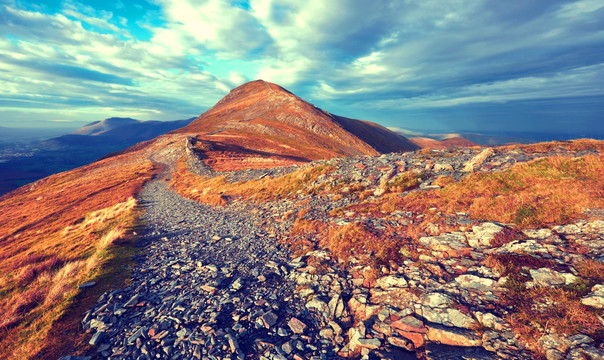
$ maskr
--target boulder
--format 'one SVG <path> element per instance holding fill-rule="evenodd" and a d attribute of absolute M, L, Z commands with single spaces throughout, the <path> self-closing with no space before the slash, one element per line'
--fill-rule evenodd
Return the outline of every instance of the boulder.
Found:
<path fill-rule="evenodd" d="M 486 278 L 479 277 L 474 275 L 465 274 L 458 276 L 455 280 L 459 287 L 464 289 L 483 292 L 492 291 L 496 283 L 494 280 Z"/>
<path fill-rule="evenodd" d="M 598 284 L 594 286 L 593 285 L 591 293 L 581 299 L 581 303 L 588 306 L 594 307 L 600 309 L 604 309 L 604 285 Z"/>
<path fill-rule="evenodd" d="M 390 275 L 388 276 L 382 277 L 377 279 L 375 285 L 377 287 L 379 287 L 383 289 L 386 289 L 394 287 L 403 288 L 408 286 L 408 284 L 405 278 L 401 276 L 395 275 Z"/>
<path fill-rule="evenodd" d="M 562 273 L 552 270 L 548 268 L 541 268 L 539 269 L 530 269 L 529 272 L 534 281 L 537 285 L 546 286 L 556 286 L 569 285 L 575 282 L 578 278 L 574 275 L 569 273 Z"/>
<path fill-rule="evenodd" d="M 492 222 L 486 222 L 479 225 L 475 225 L 472 229 L 472 233 L 469 233 L 467 237 L 468 239 L 468 243 L 471 247 L 490 246 L 497 233 L 503 230 L 504 227 L 496 223 Z"/>
<path fill-rule="evenodd" d="M 469 347 L 482 346 L 482 338 L 472 331 L 453 327 L 449 327 L 430 324 L 428 327 L 427 338 L 431 341 L 447 345 Z"/>

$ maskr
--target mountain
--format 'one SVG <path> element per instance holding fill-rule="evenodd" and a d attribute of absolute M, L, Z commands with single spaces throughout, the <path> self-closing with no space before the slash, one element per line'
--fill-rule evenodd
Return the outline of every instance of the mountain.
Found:
<path fill-rule="evenodd" d="M 189 124 L 194 118 L 184 120 L 168 121 L 142 121 L 129 118 L 120 118 L 114 117 L 88 124 L 77 130 L 69 134 L 64 135 L 47 140 L 44 145 L 53 148 L 76 146 L 82 146 L 88 148 L 104 145 L 115 148 L 113 151 L 127 147 L 139 142 L 148 140 L 169 132 L 183 127 Z"/>
<path fill-rule="evenodd" d="M 261 80 L 257 80 L 245 84 L 234 89 L 214 106 L 200 116 L 189 125 L 174 132 L 176 134 L 189 134 L 212 144 L 212 150 L 204 153 L 213 158 L 206 162 L 218 169 L 235 169 L 267 166 L 266 160 L 271 159 L 270 166 L 283 165 L 339 156 L 372 155 L 386 152 L 414 150 L 418 147 L 405 138 L 377 124 L 333 115 L 306 102 L 280 86 Z"/>
<path fill-rule="evenodd" d="M 77 130 L 65 135 L 58 136 L 40 141 L 30 141 L 26 144 L 20 143 L 8 143 L 0 147 L 0 195 L 4 194 L 21 186 L 52 174 L 72 169 L 92 162 L 114 152 L 121 150 L 140 142 L 149 140 L 173 130 L 180 128 L 189 124 L 193 119 L 170 121 L 143 121 L 126 118 L 118 118 L 114 117 L 88 124 Z"/>
<path fill-rule="evenodd" d="M 55 359 L 68 355 L 102 358 L 345 358 L 460 358 L 465 357 L 535 359 L 556 351 L 584 357 L 604 354 L 601 315 L 604 251 L 598 242 L 604 229 L 603 141 L 586 140 L 493 148 L 456 149 L 445 152 L 381 152 L 418 147 L 375 124 L 335 116 L 308 104 L 279 86 L 258 80 L 235 89 L 219 103 L 185 127 L 135 145 L 87 165 L 55 174 L 0 197 L 0 359 Z M 88 139 L 102 139 L 110 130 L 102 130 Z"/>
<path fill-rule="evenodd" d="M 129 125 L 138 124 L 142 123 L 142 121 L 137 120 L 130 118 L 111 117 L 101 121 L 96 121 L 88 124 L 72 132 L 72 134 L 81 135 L 98 135 L 107 131 L 115 129 L 121 127 Z"/>

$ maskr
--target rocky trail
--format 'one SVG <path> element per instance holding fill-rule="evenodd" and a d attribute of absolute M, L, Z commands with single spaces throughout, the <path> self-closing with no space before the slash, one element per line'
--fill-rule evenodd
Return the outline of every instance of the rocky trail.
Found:
<path fill-rule="evenodd" d="M 166 165 L 160 177 L 147 184 L 138 200 L 145 210 L 143 218 L 146 227 L 140 239 L 144 249 L 132 274 L 132 285 L 102 295 L 97 306 L 88 313 L 83 321 L 84 328 L 93 334 L 89 344 L 97 346 L 98 354 L 103 358 L 120 359 L 148 359 L 161 358 L 182 359 L 267 358 L 284 359 L 297 353 L 302 354 L 307 358 L 334 358 L 334 348 L 320 338 L 314 317 L 295 294 L 296 282 L 291 276 L 293 269 L 303 266 L 302 258 L 289 259 L 287 250 L 276 242 L 275 237 L 264 232 L 259 228 L 260 216 L 244 206 L 236 206 L 224 209 L 211 207 L 183 198 L 168 188 L 166 178 L 173 167 Z M 342 306 L 342 299 L 335 304 Z"/>
<path fill-rule="evenodd" d="M 394 268 L 382 268 L 371 287 L 364 278 L 368 268 L 352 259 L 346 268 L 326 250 L 315 249 L 296 259 L 281 241 L 294 221 L 285 216 L 290 210 L 307 208 L 314 218 L 326 217 L 330 210 L 348 205 L 349 200 L 304 195 L 263 204 L 236 202 L 224 207 L 213 207 L 185 199 L 169 188 L 167 180 L 174 167 L 177 155 L 165 154 L 154 160 L 165 165 L 162 175 L 147 184 L 138 199 L 144 210 L 145 229 L 141 235 L 142 251 L 133 270 L 131 286 L 103 294 L 81 322 L 100 359 L 332 359 L 346 357 L 374 359 L 532 359 L 536 355 L 525 347 L 506 319 L 512 308 L 499 305 L 506 292 L 506 277 L 483 262 L 488 255 L 531 257 L 540 260 L 523 270 L 533 286 L 570 286 L 578 280 L 577 271 L 568 265 L 553 269 L 538 265 L 548 263 L 568 264 L 587 259 L 604 260 L 604 221 L 579 221 L 575 224 L 549 228 L 525 230 L 518 240 L 495 246 L 494 239 L 506 226 L 497 223 L 469 221 L 462 213 L 454 221 L 464 225 L 459 231 L 423 236 L 418 241 L 419 260 L 407 259 Z M 337 169 L 316 182 L 340 181 L 345 178 L 351 181 L 380 183 L 380 177 L 390 176 L 399 168 L 428 170 L 442 175 L 461 178 L 470 163 L 474 171 L 493 171 L 511 168 L 516 163 L 529 161 L 536 156 L 518 152 L 489 153 L 480 162 L 472 163 L 480 155 L 480 150 L 466 150 L 426 158 L 425 154 L 397 154 L 326 160 Z M 548 359 L 604 359 L 604 349 L 593 338 L 581 333 L 565 336 L 551 333 L 538 339 Z M 595 285 L 582 300 L 584 304 L 601 309 L 604 305 L 603 285 Z M 388 219 L 362 219 L 380 225 L 411 221 L 408 214 L 395 210 Z M 231 178 L 243 180 L 267 176 L 261 170 L 232 173 Z M 337 226 L 344 225 L 363 215 L 350 212 L 330 220 Z M 583 246 L 586 252 L 578 253 L 568 250 L 570 244 Z M 419 189 L 435 188 L 428 179 Z M 562 155 L 581 156 L 589 152 L 567 152 Z M 203 164 L 197 164 L 197 172 L 204 173 Z"/>

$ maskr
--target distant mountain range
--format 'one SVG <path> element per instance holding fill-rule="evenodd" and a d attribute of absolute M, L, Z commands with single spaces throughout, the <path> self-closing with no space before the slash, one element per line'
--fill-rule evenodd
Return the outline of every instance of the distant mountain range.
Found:
<path fill-rule="evenodd" d="M 0 143 L 4 143 L 8 142 L 13 143 L 15 142 L 26 141 L 30 142 L 35 139 L 39 140 L 45 138 L 49 138 L 54 136 L 58 136 L 65 133 L 71 129 L 65 128 L 22 128 L 6 127 L 0 126 Z"/>
<path fill-rule="evenodd" d="M 45 129 L 40 130 L 26 129 L 15 129 L 5 128 L 1 129 L 5 142 L 0 149 L 0 195 L 8 192 L 21 186 L 52 174 L 72 169 L 87 164 L 114 152 L 124 149 L 137 143 L 151 139 L 168 132 L 185 126 L 191 122 L 194 118 L 184 120 L 166 121 L 142 121 L 129 118 L 112 117 L 101 121 L 97 121 L 86 125 L 68 134 L 62 135 L 45 140 L 39 139 L 57 134 L 57 130 Z M 24 143 L 28 136 L 30 141 Z"/>

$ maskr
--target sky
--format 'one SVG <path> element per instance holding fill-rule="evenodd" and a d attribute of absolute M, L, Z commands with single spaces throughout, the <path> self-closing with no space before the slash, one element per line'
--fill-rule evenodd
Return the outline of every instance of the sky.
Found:
<path fill-rule="evenodd" d="M 261 79 L 279 84 L 304 99 L 334 114 L 377 122 L 388 127 L 437 131 L 507 131 L 585 135 L 604 138 L 604 0 L 559 1 L 555 0 L 400 0 L 396 1 L 354 0 L 83 0 L 52 0 L 36 1 L 0 0 L 0 127 L 78 127 L 89 122 L 115 116 L 149 120 L 175 120 L 197 116 L 221 99 L 229 90 L 250 80 Z"/>

